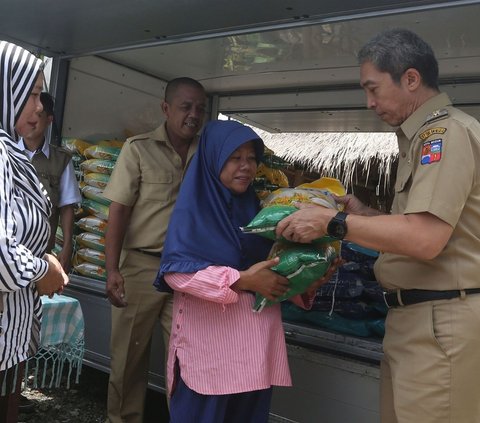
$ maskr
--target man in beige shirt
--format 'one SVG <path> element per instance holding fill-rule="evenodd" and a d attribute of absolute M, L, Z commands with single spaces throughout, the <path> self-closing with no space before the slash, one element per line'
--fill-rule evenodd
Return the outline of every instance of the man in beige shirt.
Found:
<path fill-rule="evenodd" d="M 172 294 L 157 292 L 152 285 L 158 270 L 168 223 L 185 170 L 197 147 L 197 134 L 203 125 L 206 109 L 206 94 L 202 85 L 191 78 L 177 78 L 167 84 L 162 109 L 166 119 L 164 124 L 152 132 L 129 138 L 122 149 L 108 185 L 102 194 L 111 200 L 106 241 L 107 295 L 112 305 L 111 368 L 108 391 L 108 423 L 143 423 L 144 405 L 147 386 L 151 337 L 157 318 L 162 326 L 164 343 L 167 348 L 170 333 L 172 306 Z"/>
<path fill-rule="evenodd" d="M 390 308 L 385 322 L 384 355 L 381 365 L 381 423 L 468 423 L 480 421 L 478 379 L 480 375 L 480 280 L 478 276 L 480 265 L 480 162 L 480 125 L 478 121 L 452 106 L 450 99 L 438 90 L 438 65 L 431 47 L 411 31 L 387 30 L 371 40 L 359 52 L 361 84 L 367 94 L 367 105 L 383 120 L 396 129 L 399 147 L 399 160 L 392 213 L 387 216 L 367 207 L 351 195 L 338 199 L 345 204 L 345 214 L 319 207 L 303 208 L 281 222 L 276 233 L 296 242 L 308 242 L 327 233 L 382 252 L 375 266 L 376 277 L 385 290 L 385 301 Z"/>

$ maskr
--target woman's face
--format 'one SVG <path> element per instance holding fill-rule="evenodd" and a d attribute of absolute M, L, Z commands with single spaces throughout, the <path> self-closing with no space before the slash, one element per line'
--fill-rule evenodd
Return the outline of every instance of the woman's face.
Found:
<path fill-rule="evenodd" d="M 255 177 L 257 169 L 256 155 L 253 141 L 249 141 L 241 146 L 232 153 L 224 165 L 220 175 L 220 179 L 223 185 L 232 192 L 236 194 L 244 193 L 253 181 Z"/>
<path fill-rule="evenodd" d="M 43 88 L 43 74 L 40 72 L 37 78 L 36 82 L 30 95 L 15 125 L 15 129 L 20 136 L 26 136 L 34 129 L 35 125 L 38 120 L 38 113 L 41 113 L 43 110 L 43 106 L 40 100 L 40 94 Z"/>

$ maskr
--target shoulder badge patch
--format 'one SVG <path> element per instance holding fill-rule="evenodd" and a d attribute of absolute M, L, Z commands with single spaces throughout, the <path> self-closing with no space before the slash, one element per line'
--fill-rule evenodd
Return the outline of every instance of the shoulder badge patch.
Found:
<path fill-rule="evenodd" d="M 446 109 L 438 109 L 440 110 L 436 110 L 427 116 L 425 123 L 428 123 L 448 116 L 448 110 Z"/>
<path fill-rule="evenodd" d="M 422 132 L 419 136 L 421 140 L 425 140 L 431 136 L 435 134 L 443 134 L 445 133 L 447 129 L 443 127 L 437 127 L 433 128 L 430 128 Z"/>
<path fill-rule="evenodd" d="M 441 161 L 442 151 L 442 139 L 436 139 L 429 141 L 424 141 L 422 148 L 421 165 L 425 165 L 430 164 Z"/>

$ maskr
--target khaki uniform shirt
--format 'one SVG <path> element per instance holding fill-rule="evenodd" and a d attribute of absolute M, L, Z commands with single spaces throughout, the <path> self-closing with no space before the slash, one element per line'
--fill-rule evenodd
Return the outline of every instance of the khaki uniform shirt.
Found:
<path fill-rule="evenodd" d="M 144 250 L 154 253 L 160 253 L 163 249 L 168 224 L 184 174 L 181 157 L 177 154 L 170 142 L 164 124 L 152 132 L 132 137 L 127 140 L 121 151 L 108 184 L 103 193 L 106 198 L 121 204 L 133 207 L 130 221 L 126 231 L 123 248 Z M 189 163 L 197 147 L 198 142 L 196 138 L 188 150 L 187 164 Z"/>
<path fill-rule="evenodd" d="M 387 289 L 411 289 L 448 290 L 480 287 L 480 164 L 480 132 L 480 124 L 472 117 L 453 107 L 450 100 L 446 94 L 439 94 L 425 103 L 408 118 L 397 131 L 399 150 L 399 163 L 395 188 L 395 196 L 392 208 L 392 214 L 405 214 L 427 212 L 433 214 L 453 227 L 453 233 L 443 251 L 434 260 L 421 260 L 389 253 L 381 254 L 375 266 L 375 273 L 379 282 Z"/>

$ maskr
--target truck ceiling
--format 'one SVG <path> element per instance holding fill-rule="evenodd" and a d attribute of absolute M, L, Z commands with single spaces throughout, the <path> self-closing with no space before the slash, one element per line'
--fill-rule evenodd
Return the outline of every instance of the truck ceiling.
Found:
<path fill-rule="evenodd" d="M 197 79 L 205 86 L 217 110 L 271 131 L 391 131 L 365 108 L 364 96 L 358 85 L 359 72 L 356 57 L 359 47 L 379 30 L 391 27 L 402 27 L 412 29 L 426 39 L 434 49 L 440 64 L 441 88 L 451 96 L 455 104 L 479 118 L 480 114 L 480 28 L 478 24 L 480 1 L 345 0 L 341 1 L 295 0 L 245 0 L 238 2 L 227 0 L 140 0 L 113 0 L 102 2 L 90 0 L 53 2 L 49 0 L 2 0 L 0 7 L 2 18 L 0 38 L 15 42 L 36 52 L 64 60 L 93 55 L 165 81 L 179 75 L 187 75 Z"/>

